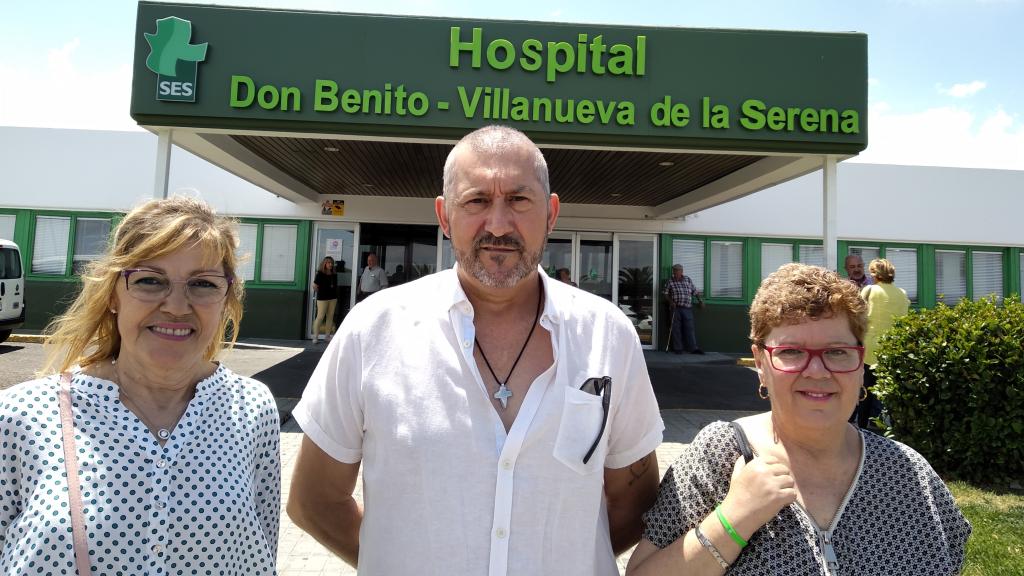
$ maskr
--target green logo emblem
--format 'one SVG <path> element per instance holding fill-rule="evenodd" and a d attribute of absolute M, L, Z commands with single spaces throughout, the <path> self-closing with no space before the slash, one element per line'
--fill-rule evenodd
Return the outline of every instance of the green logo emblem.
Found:
<path fill-rule="evenodd" d="M 192 25 L 190 21 L 175 17 L 169 17 L 156 20 L 157 28 L 155 34 L 143 33 L 152 51 L 146 61 L 147 68 L 157 74 L 157 100 L 195 102 L 197 87 L 196 82 L 198 63 L 205 60 L 208 44 L 191 44 Z"/>

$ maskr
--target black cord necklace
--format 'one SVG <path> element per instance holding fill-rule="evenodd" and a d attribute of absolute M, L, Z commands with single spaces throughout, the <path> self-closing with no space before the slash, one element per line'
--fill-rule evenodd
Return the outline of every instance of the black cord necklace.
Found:
<path fill-rule="evenodd" d="M 507 408 L 508 398 L 513 396 L 512 391 L 507 388 L 507 383 L 510 379 L 527 346 L 531 339 L 539 320 L 541 314 L 543 298 L 543 284 L 541 284 L 541 289 L 538 296 L 538 301 L 535 319 L 527 338 L 524 343 L 505 380 L 501 381 L 496 375 L 485 354 L 478 340 L 474 337 L 475 344 L 481 356 L 495 381 L 499 383 L 499 387 L 493 396 L 501 402 L 503 410 Z"/>

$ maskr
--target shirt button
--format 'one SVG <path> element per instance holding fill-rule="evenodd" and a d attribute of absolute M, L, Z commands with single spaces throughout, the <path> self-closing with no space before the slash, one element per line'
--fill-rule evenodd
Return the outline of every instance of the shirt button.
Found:
<path fill-rule="evenodd" d="M 156 508 L 162 510 L 166 508 L 166 504 L 162 501 L 158 501 L 154 504 Z"/>
<path fill-rule="evenodd" d="M 504 460 L 502 463 L 502 468 L 506 470 L 508 470 L 512 469 L 512 464 L 510 460 Z"/>
<path fill-rule="evenodd" d="M 471 344 L 472 344 L 471 341 L 467 340 L 464 340 L 463 343 L 464 348 L 470 348 Z"/>
<path fill-rule="evenodd" d="M 160 544 L 156 544 L 152 546 L 151 550 L 153 554 L 157 554 L 157 555 L 161 554 L 163 549 L 161 545 Z"/>
<path fill-rule="evenodd" d="M 162 469 L 166 467 L 167 465 L 167 461 L 163 459 L 159 459 L 156 464 L 158 468 Z"/>
<path fill-rule="evenodd" d="M 496 529 L 495 534 L 499 539 L 504 539 L 507 535 L 507 531 L 503 528 L 500 528 Z"/>

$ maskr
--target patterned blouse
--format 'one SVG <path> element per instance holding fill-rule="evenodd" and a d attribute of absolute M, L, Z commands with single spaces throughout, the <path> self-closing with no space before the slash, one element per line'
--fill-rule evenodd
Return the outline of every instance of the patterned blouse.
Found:
<path fill-rule="evenodd" d="M 912 574 L 918 576 L 960 574 L 971 526 L 962 515 L 944 483 L 920 454 L 903 444 L 864 431 L 863 436 L 863 458 L 852 486 L 830 526 L 820 529 L 798 503 L 788 505 L 749 539 L 749 544 L 726 573 L 730 575 L 816 575 L 827 576 Z M 707 517 L 727 494 L 733 466 L 740 453 L 731 428 L 723 421 L 707 425 L 665 474 L 655 506 L 644 515 L 644 537 L 661 549 L 669 545 Z"/>
<path fill-rule="evenodd" d="M 75 372 L 72 379 L 72 399 L 85 521 L 93 574 L 137 575 L 194 574 L 274 575 L 280 510 L 279 416 L 272 395 L 262 383 L 236 375 L 222 366 L 201 382 L 181 419 L 163 446 L 120 401 L 117 384 Z M 59 384 L 56 377 L 22 383 L 0 394 L 0 574 L 76 574 L 58 403 Z"/>

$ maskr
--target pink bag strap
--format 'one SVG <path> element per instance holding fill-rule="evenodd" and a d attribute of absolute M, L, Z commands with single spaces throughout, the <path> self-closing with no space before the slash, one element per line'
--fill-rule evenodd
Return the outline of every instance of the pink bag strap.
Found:
<path fill-rule="evenodd" d="M 89 559 L 89 549 L 86 535 L 75 438 L 70 386 L 71 378 L 69 372 L 63 372 L 60 377 L 60 386 L 59 403 L 65 462 L 65 467 L 69 491 L 69 500 L 73 534 L 73 544 L 77 569 L 79 576 L 91 576 L 91 567 Z"/>

